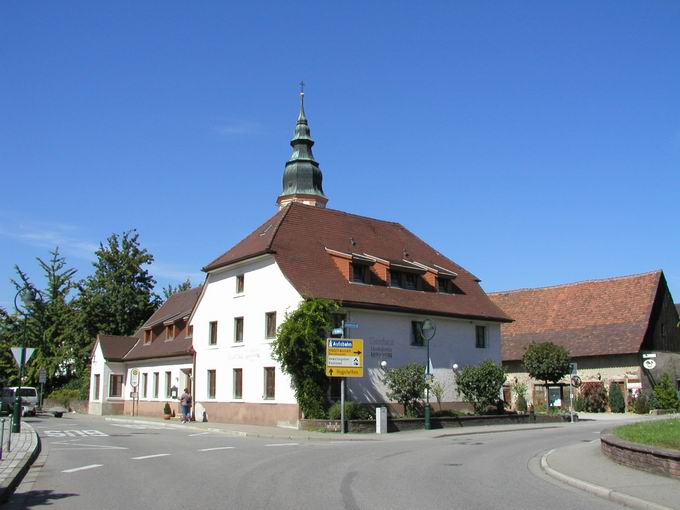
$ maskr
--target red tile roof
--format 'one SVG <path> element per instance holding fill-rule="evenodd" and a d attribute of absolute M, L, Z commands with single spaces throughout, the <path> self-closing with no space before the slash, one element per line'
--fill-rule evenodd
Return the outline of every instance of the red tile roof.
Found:
<path fill-rule="evenodd" d="M 644 274 L 580 282 L 550 287 L 490 293 L 489 297 L 514 319 L 514 323 L 502 325 L 502 357 L 504 361 L 520 360 L 530 342 L 550 341 L 565 346 L 573 357 L 633 353 L 639 352 L 649 325 L 653 306 L 662 275 L 661 270 Z"/>
<path fill-rule="evenodd" d="M 99 334 L 97 338 L 102 350 L 104 357 L 107 361 L 123 361 L 125 356 L 135 344 L 138 339 L 134 337 L 111 335 L 103 335 Z"/>
<path fill-rule="evenodd" d="M 161 325 L 167 321 L 179 320 L 190 315 L 196 303 L 201 292 L 201 286 L 186 291 L 173 294 L 145 323 L 136 334 L 134 347 L 125 355 L 125 361 L 138 360 L 153 358 L 184 356 L 192 354 L 192 338 L 186 336 L 186 323 L 174 338 L 167 340 L 165 328 L 150 344 L 144 345 L 144 330 Z"/>
<path fill-rule="evenodd" d="M 481 288 L 476 277 L 454 262 L 445 257 L 398 223 L 383 221 L 338 211 L 293 203 L 280 211 L 238 244 L 203 269 L 209 271 L 265 253 L 271 253 L 284 274 L 299 293 L 306 297 L 325 298 L 340 301 L 343 305 L 415 312 L 438 315 L 505 321 L 512 320 L 490 300 Z M 351 283 L 336 266 L 326 249 L 349 253 L 366 254 L 386 260 L 404 260 L 418 262 L 430 267 L 440 266 L 456 273 L 455 283 L 465 294 L 450 294 L 399 289 L 385 286 Z"/>

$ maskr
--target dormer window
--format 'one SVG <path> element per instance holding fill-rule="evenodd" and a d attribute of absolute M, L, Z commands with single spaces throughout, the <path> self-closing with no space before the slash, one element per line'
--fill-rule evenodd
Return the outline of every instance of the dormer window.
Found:
<path fill-rule="evenodd" d="M 147 345 L 151 343 L 153 339 L 153 334 L 151 329 L 147 329 L 149 330 L 144 330 L 144 344 Z"/>
<path fill-rule="evenodd" d="M 166 340 L 171 340 L 175 338 L 176 334 L 175 328 L 176 328 L 174 324 L 170 324 L 172 325 L 166 325 Z"/>
<path fill-rule="evenodd" d="M 352 274 L 352 282 L 359 283 L 370 283 L 370 273 L 369 266 L 359 263 L 354 262 L 351 264 Z"/>
<path fill-rule="evenodd" d="M 462 290 L 458 286 L 453 283 L 452 279 L 448 278 L 440 277 L 437 280 L 438 283 L 437 288 L 440 293 L 455 294 L 463 294 Z"/>

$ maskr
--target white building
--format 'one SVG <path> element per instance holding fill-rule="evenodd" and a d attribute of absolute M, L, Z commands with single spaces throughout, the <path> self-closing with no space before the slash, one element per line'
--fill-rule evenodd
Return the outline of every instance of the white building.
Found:
<path fill-rule="evenodd" d="M 446 389 L 443 401 L 448 406 L 460 404 L 453 380 L 452 363 L 464 366 L 489 359 L 501 363 L 500 324 L 511 319 L 486 296 L 476 277 L 431 247 L 401 225 L 324 208 L 328 200 L 323 191 L 321 171 L 312 154 L 312 141 L 305 113 L 301 107 L 292 144 L 293 154 L 284 171 L 283 192 L 278 199 L 279 211 L 239 243 L 203 268 L 207 276 L 189 321 L 180 323 L 192 330 L 194 415 L 214 421 L 295 426 L 301 415 L 288 377 L 272 358 L 271 343 L 281 322 L 307 298 L 326 298 L 339 302 L 345 319 L 359 324 L 352 337 L 364 339 L 365 377 L 347 381 L 348 398 L 367 404 L 387 403 L 380 363 L 385 360 L 390 368 L 413 362 L 426 364 L 426 348 L 418 325 L 427 317 L 437 323 L 437 334 L 431 342 L 430 362 L 435 376 Z M 127 370 L 136 365 L 149 373 L 164 373 L 159 360 L 147 357 L 133 364 L 126 355 Z M 171 378 L 188 370 L 190 358 L 172 359 Z M 141 407 L 142 412 L 158 413 L 156 406 Z M 331 397 L 336 393 L 337 379 L 331 383 Z M 143 351 L 138 341 L 132 350 Z M 153 316 L 160 321 L 161 310 Z"/>
<path fill-rule="evenodd" d="M 435 376 L 447 389 L 444 400 L 450 404 L 459 400 L 453 384 L 452 364 L 476 364 L 487 359 L 501 363 L 500 324 L 510 320 L 485 294 L 474 276 L 423 242 L 401 225 L 324 208 L 328 200 L 323 191 L 321 171 L 312 154 L 312 141 L 305 113 L 302 106 L 292 142 L 293 155 L 286 165 L 278 212 L 239 243 L 204 268 L 208 276 L 190 322 L 194 329 L 193 347 L 196 353 L 195 396 L 211 420 L 271 424 L 296 424 L 300 414 L 288 377 L 271 357 L 271 342 L 286 313 L 295 310 L 304 298 L 328 298 L 340 303 L 346 319 L 359 324 L 351 335 L 365 340 L 365 376 L 348 381 L 349 398 L 364 403 L 383 403 L 388 400 L 382 383 L 381 360 L 394 368 L 411 362 L 426 363 L 426 350 L 416 326 L 427 317 L 435 319 L 439 329 L 431 345 L 431 361 Z"/>

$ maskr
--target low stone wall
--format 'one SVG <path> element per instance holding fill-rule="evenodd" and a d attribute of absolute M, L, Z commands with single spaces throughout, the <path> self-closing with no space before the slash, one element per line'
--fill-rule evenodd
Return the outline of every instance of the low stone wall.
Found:
<path fill-rule="evenodd" d="M 68 411 L 70 412 L 74 412 L 82 414 L 88 414 L 89 400 L 69 400 Z M 53 407 L 63 408 L 62 402 L 54 399 L 45 398 L 42 405 L 43 410 L 48 410 Z"/>
<path fill-rule="evenodd" d="M 562 416 L 557 416 L 530 414 L 519 414 L 513 415 L 462 416 L 458 417 L 431 417 L 431 429 L 457 428 L 467 426 L 519 424 L 546 423 L 554 423 L 566 421 Z M 410 430 L 419 430 L 424 428 L 424 418 L 395 418 L 388 420 L 388 432 L 396 432 Z M 300 420 L 300 430 L 325 430 L 329 432 L 340 432 L 340 420 Z M 375 420 L 349 420 L 347 424 L 347 431 L 355 433 L 375 433 Z"/>
<path fill-rule="evenodd" d="M 602 432 L 600 439 L 602 452 L 615 462 L 628 466 L 658 474 L 675 478 L 680 478 L 680 451 L 665 449 L 626 441 L 616 436 L 612 432 L 612 428 Z"/>

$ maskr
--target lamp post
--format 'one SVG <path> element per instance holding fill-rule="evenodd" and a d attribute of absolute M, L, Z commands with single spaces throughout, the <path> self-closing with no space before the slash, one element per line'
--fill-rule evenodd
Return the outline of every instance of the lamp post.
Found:
<path fill-rule="evenodd" d="M 35 300 L 37 291 L 29 285 L 25 285 L 15 294 L 14 302 L 17 313 L 23 316 L 23 328 L 21 352 L 19 363 L 19 375 L 18 386 L 15 394 L 13 410 L 12 427 L 12 432 L 17 433 L 21 432 L 21 416 L 22 412 L 21 395 L 21 390 L 23 374 L 23 368 L 26 361 L 26 336 L 27 322 L 29 309 Z M 20 307 L 17 301 L 20 297 L 24 307 Z"/>
<path fill-rule="evenodd" d="M 436 325 L 430 318 L 424 320 L 421 326 L 421 332 L 426 343 L 426 403 L 424 415 L 424 426 L 427 431 L 431 428 L 431 411 L 429 401 L 430 386 L 432 381 L 432 375 L 430 372 L 430 342 L 434 337 L 436 333 Z"/>

